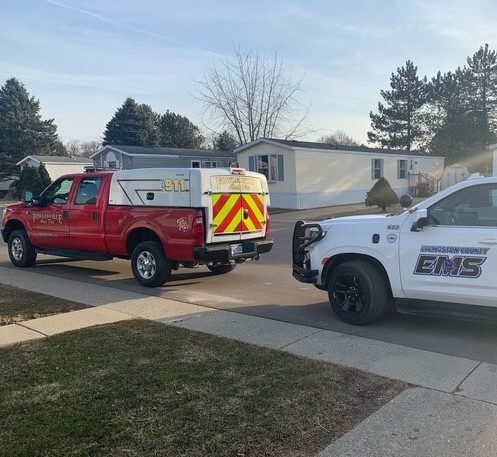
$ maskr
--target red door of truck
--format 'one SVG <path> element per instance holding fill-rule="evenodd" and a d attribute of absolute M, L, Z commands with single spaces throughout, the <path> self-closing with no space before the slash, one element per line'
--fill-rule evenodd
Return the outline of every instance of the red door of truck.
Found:
<path fill-rule="evenodd" d="M 104 253 L 106 252 L 105 236 L 104 211 L 106 206 L 106 202 L 103 196 L 105 192 L 105 184 L 110 176 L 104 175 L 85 175 L 78 178 L 75 184 L 76 188 L 75 195 L 71 202 L 69 209 L 69 232 L 72 248 L 77 251 Z"/>
<path fill-rule="evenodd" d="M 40 206 L 34 206 L 29 209 L 28 229 L 30 238 L 34 246 L 55 249 L 70 249 L 69 230 L 69 218 L 68 216 L 69 200 L 73 187 L 73 177 L 61 178 L 53 183 L 42 193 Z"/>

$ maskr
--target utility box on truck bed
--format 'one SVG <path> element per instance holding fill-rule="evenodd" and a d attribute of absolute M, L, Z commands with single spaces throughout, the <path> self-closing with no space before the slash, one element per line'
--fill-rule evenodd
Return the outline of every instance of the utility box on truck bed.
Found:
<path fill-rule="evenodd" d="M 271 250 L 273 241 L 269 240 L 269 218 L 267 208 L 270 203 L 267 182 L 264 175 L 239 168 L 219 169 L 150 168 L 144 169 L 109 171 L 94 171 L 63 176 L 49 186 L 42 194 L 6 208 L 2 224 L 2 237 L 9 245 L 9 254 L 14 266 L 33 266 L 38 253 L 52 254 L 81 259 L 105 260 L 114 257 L 131 258 L 133 272 L 137 280 L 145 286 L 158 286 L 166 282 L 172 271 L 180 266 L 206 265 L 214 274 L 228 273 L 238 264 L 250 259 L 259 259 L 260 255 Z"/>

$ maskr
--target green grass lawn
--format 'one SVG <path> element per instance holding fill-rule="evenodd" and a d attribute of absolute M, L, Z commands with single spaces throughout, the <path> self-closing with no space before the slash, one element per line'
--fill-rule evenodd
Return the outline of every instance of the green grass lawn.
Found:
<path fill-rule="evenodd" d="M 42 294 L 16 288 L 11 286 L 0 284 L 0 326 L 16 323 L 28 320 L 81 309 L 88 308 L 89 306 L 57 298 Z"/>
<path fill-rule="evenodd" d="M 407 384 L 326 363 L 308 360 L 277 351 L 257 347 L 148 321 L 137 320 L 68 333 L 0 350 L 0 456 L 119 456 L 230 457 L 253 456 L 313 456 L 406 388 Z"/>

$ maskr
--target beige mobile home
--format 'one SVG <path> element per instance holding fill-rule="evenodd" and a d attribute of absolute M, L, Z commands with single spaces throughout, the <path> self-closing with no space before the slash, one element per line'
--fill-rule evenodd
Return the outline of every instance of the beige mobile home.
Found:
<path fill-rule="evenodd" d="M 364 202 L 366 194 L 380 177 L 385 177 L 399 196 L 408 193 L 414 177 L 421 176 L 435 183 L 441 178 L 444 168 L 444 158 L 424 153 L 409 151 L 333 145 L 324 143 L 271 139 L 260 139 L 236 149 L 239 166 L 265 174 L 269 183 L 269 190 L 273 207 L 292 209 L 304 209 Z"/>

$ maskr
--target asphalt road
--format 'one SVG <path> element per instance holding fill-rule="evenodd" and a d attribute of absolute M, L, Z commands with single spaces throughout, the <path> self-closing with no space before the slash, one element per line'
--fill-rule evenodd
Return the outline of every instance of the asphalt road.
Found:
<path fill-rule="evenodd" d="M 390 312 L 379 322 L 362 327 L 352 326 L 337 320 L 329 305 L 326 292 L 319 291 L 311 285 L 300 284 L 291 275 L 291 260 L 290 243 L 294 221 L 298 219 L 298 214 L 292 215 L 272 216 L 272 237 L 275 244 L 272 252 L 262 257 L 260 261 L 253 261 L 240 265 L 230 274 L 218 276 L 212 275 L 206 267 L 191 269 L 182 268 L 174 273 L 170 281 L 162 288 L 150 289 L 142 287 L 134 280 L 128 261 L 118 259 L 106 262 L 81 261 L 75 262 L 40 255 L 36 266 L 32 270 L 41 275 L 60 277 L 156 296 L 161 296 L 180 301 L 324 329 L 345 333 L 416 348 L 493 363 L 497 363 L 497 323 L 485 323 L 462 321 L 446 318 L 411 316 Z M 12 269 L 13 276 L 16 270 L 9 262 L 6 246 L 3 242 L 0 246 L 0 266 Z"/>

